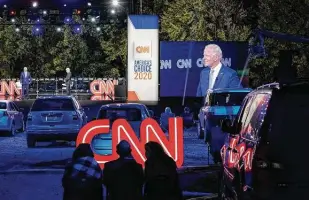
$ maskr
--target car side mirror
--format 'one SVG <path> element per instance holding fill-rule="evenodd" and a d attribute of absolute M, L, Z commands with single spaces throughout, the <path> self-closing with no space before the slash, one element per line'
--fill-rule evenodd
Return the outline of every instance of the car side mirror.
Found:
<path fill-rule="evenodd" d="M 224 119 L 221 123 L 221 130 L 226 133 L 232 133 L 232 127 L 233 129 L 232 121 L 229 119 Z"/>
<path fill-rule="evenodd" d="M 150 117 L 154 117 L 154 112 L 151 110 L 149 110 Z"/>

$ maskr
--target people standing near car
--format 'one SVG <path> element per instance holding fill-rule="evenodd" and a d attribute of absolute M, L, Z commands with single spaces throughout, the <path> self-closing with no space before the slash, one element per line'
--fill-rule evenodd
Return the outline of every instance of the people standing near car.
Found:
<path fill-rule="evenodd" d="M 163 113 L 161 113 L 160 119 L 160 123 L 161 127 L 164 131 L 168 131 L 168 124 L 169 124 L 168 122 L 169 118 L 175 117 L 175 115 L 172 111 L 170 107 L 166 107 L 165 110 L 165 112 Z"/>
<path fill-rule="evenodd" d="M 116 160 L 108 162 L 104 165 L 103 174 L 103 182 L 107 189 L 107 200 L 142 200 L 142 192 L 144 177 L 142 165 L 138 164 L 132 156 L 131 153 L 131 149 L 130 145 L 127 141 L 123 140 L 117 146 L 117 153 L 120 157 Z"/>
<path fill-rule="evenodd" d="M 180 115 L 183 119 L 183 125 L 185 129 L 191 128 L 194 124 L 194 118 L 193 113 L 190 112 L 190 108 L 189 107 L 185 107 L 183 113 Z"/>
<path fill-rule="evenodd" d="M 69 95 L 71 94 L 71 79 L 72 75 L 70 69 L 71 68 L 66 68 L 66 72 L 67 74 L 65 79 L 64 79 L 66 87 L 66 94 Z"/>
<path fill-rule="evenodd" d="M 94 159 L 94 155 L 91 148 L 89 144 L 80 144 L 74 152 L 72 157 L 72 161 L 67 164 L 62 180 L 62 185 L 64 189 L 63 200 L 89 200 L 87 199 L 96 200 L 103 200 L 102 177 L 102 172 L 100 167 L 96 160 Z"/>
<path fill-rule="evenodd" d="M 164 150 L 160 144 L 156 142 L 148 142 L 145 146 L 146 157 L 147 159 L 145 163 L 145 186 L 144 195 L 146 200 L 182 200 L 182 192 L 180 188 L 179 181 L 176 164 L 174 160 L 166 154 Z"/>

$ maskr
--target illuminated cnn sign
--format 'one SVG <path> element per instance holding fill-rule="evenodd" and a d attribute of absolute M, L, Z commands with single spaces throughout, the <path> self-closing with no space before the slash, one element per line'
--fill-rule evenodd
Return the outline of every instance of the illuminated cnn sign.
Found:
<path fill-rule="evenodd" d="M 144 145 L 150 141 L 155 141 L 162 145 L 163 148 L 168 155 L 174 159 L 178 167 L 182 166 L 184 158 L 183 139 L 183 119 L 178 117 L 176 118 L 169 118 L 169 140 L 165 135 L 160 126 L 154 119 L 148 118 L 143 121 L 140 126 L 140 139 L 137 138 L 136 134 L 128 122 L 124 119 L 119 119 L 114 122 L 111 129 L 112 133 L 112 155 L 101 155 L 95 154 L 95 158 L 100 165 L 103 170 L 104 166 L 104 163 L 117 159 L 118 155 L 116 151 L 116 147 L 119 142 L 123 140 L 128 141 L 131 145 L 132 151 L 132 155 L 136 160 L 136 161 L 144 166 L 144 162 L 146 161 Z M 101 120 L 97 120 L 90 122 L 83 127 L 80 131 L 77 138 L 76 142 L 76 146 L 82 143 L 86 143 L 91 144 L 92 139 L 99 134 L 106 134 L 110 132 L 110 125 L 108 119 L 103 119 Z"/>

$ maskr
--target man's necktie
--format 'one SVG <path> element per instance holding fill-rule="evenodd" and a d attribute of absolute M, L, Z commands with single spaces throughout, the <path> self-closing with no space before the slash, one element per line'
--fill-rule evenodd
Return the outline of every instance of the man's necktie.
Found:
<path fill-rule="evenodd" d="M 215 79 L 214 74 L 214 70 L 211 70 L 209 76 L 209 89 L 212 89 L 214 85 L 214 77 Z"/>

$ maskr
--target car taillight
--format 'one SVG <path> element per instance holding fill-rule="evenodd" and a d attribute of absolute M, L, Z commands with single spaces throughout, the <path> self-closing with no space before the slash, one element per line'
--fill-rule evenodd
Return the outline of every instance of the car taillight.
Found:
<path fill-rule="evenodd" d="M 30 114 L 28 114 L 27 119 L 28 121 L 32 121 L 32 115 Z"/>

